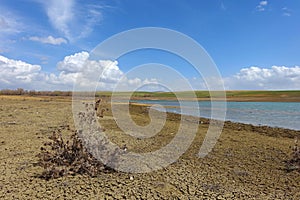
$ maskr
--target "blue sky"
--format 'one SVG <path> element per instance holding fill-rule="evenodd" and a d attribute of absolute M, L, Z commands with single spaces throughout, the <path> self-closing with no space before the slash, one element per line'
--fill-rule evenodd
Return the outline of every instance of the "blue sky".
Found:
<path fill-rule="evenodd" d="M 21 87 L 28 89 L 48 90 L 57 89 L 67 90 L 71 89 L 75 78 L 81 72 L 78 66 L 76 72 L 73 67 L 89 56 L 83 52 L 89 52 L 100 43 L 109 37 L 120 32 L 135 28 L 148 27 L 161 27 L 175 30 L 187 35 L 197 41 L 209 54 L 216 64 L 223 78 L 226 89 L 300 89 L 300 25 L 300 1 L 290 0 L 270 0 L 266 1 L 246 0 L 241 1 L 231 0 L 154 0 L 111 0 L 107 1 L 93 0 L 51 0 L 47 1 L 39 0 L 0 0 L 0 89 Z M 113 88 L 112 83 L 136 65 L 152 62 L 163 63 L 175 68 L 189 80 L 195 89 L 205 89 L 199 84 L 200 80 L 192 68 L 184 61 L 164 52 L 147 50 L 140 52 L 132 53 L 119 59 L 110 71 L 113 74 L 107 74 L 110 85 L 103 83 L 103 87 Z M 156 79 L 150 76 L 134 80 L 138 85 Z"/>

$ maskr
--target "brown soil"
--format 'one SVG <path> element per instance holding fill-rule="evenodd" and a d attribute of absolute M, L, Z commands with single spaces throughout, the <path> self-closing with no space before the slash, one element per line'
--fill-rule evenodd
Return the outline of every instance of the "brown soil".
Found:
<path fill-rule="evenodd" d="M 40 152 L 40 148 L 48 139 L 52 132 L 58 129 L 63 129 L 63 133 L 66 137 L 73 132 L 74 128 L 70 99 L 59 100 L 47 98 L 0 97 L 0 193 L 0 199 L 135 199 L 300 199 L 300 175 L 297 171 L 286 172 L 284 162 L 290 158 L 291 148 L 295 136 L 300 135 L 299 131 L 265 127 L 258 127 L 238 123 L 226 122 L 225 126 L 216 146 L 210 154 L 203 159 L 196 157 L 208 127 L 208 120 L 202 119 L 193 120 L 189 123 L 196 123 L 200 121 L 198 134 L 187 152 L 176 162 L 164 169 L 144 174 L 132 174 L 117 172 L 107 172 L 93 178 L 81 175 L 63 177 L 47 181 L 38 177 L 44 171 L 41 167 L 33 165 L 39 159 L 35 156 Z M 107 134 L 111 140 L 120 146 L 126 144 L 128 151 L 143 152 L 153 151 L 167 144 L 172 138 L 178 126 L 179 115 L 169 113 L 165 127 L 155 137 L 143 140 L 134 139 L 125 134 L 119 129 L 109 111 L 104 117 L 99 119 Z M 132 118 L 140 125 L 146 125 L 149 121 L 146 107 L 131 105 Z"/>

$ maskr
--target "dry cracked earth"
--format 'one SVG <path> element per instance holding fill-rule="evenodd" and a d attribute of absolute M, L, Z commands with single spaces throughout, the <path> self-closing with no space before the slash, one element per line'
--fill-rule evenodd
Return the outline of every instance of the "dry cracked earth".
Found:
<path fill-rule="evenodd" d="M 284 162 L 290 158 L 291 150 L 295 136 L 300 132 L 276 128 L 262 127 L 226 122 L 222 134 L 212 152 L 204 158 L 196 157 L 208 127 L 208 121 L 202 118 L 196 137 L 188 150 L 175 162 L 163 169 L 146 173 L 134 174 L 119 172 L 110 172 L 102 173 L 95 177 L 84 175 L 67 176 L 55 179 L 45 180 L 39 177 L 43 170 L 41 167 L 35 165 L 38 159 L 36 155 L 40 152 L 40 147 L 47 141 L 52 132 L 62 127 L 71 127 L 62 131 L 67 138 L 74 129 L 71 103 L 70 99 L 65 98 L 41 97 L 37 98 L 21 97 L 10 97 L 0 96 L 0 199 L 300 199 L 300 173 L 296 171 L 286 172 Z M 169 143 L 176 131 L 181 116 L 174 114 L 167 114 L 167 121 L 163 129 L 156 136 L 143 140 L 133 138 L 123 133 L 117 125 L 111 113 L 107 112 L 99 121 L 111 141 L 120 146 L 127 145 L 128 151 L 145 152 L 155 150 Z M 131 105 L 131 116 L 137 124 L 146 125 L 149 121 L 146 107 Z M 192 120 L 188 123 L 198 123 L 200 120 Z M 104 108 L 110 105 L 103 105 Z"/>

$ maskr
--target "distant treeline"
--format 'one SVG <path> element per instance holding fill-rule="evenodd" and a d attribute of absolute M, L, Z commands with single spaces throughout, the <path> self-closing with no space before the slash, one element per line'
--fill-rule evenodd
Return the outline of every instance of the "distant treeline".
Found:
<path fill-rule="evenodd" d="M 20 88 L 14 90 L 10 89 L 4 89 L 0 90 L 0 95 L 19 95 L 36 96 L 72 96 L 72 91 L 43 91 L 27 90 Z"/>
<path fill-rule="evenodd" d="M 30 90 L 26 90 L 22 88 L 17 88 L 19 89 L 4 89 L 0 90 L 0 95 L 11 95 L 36 96 L 72 96 L 74 92 L 70 91 L 42 91 Z M 111 92 L 75 92 L 76 95 L 88 96 L 103 97 L 109 97 L 111 96 Z"/>

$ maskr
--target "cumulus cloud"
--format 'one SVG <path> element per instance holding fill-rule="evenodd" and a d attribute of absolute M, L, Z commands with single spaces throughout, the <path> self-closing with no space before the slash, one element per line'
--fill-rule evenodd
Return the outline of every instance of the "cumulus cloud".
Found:
<path fill-rule="evenodd" d="M 66 56 L 63 61 L 58 62 L 57 67 L 58 70 L 60 71 L 64 71 L 70 73 L 78 72 L 78 71 L 82 70 L 82 67 L 87 59 L 88 59 L 89 55 L 89 53 L 87 52 L 82 52 L 78 53 L 73 54 L 75 55 Z"/>
<path fill-rule="evenodd" d="M 117 84 L 119 90 L 133 90 L 140 89 L 156 91 L 164 91 L 166 86 L 173 90 L 189 90 L 191 87 L 184 87 L 186 79 L 182 78 L 172 79 L 173 75 L 167 75 L 172 78 L 161 80 L 162 76 L 152 76 L 153 74 L 148 73 L 151 77 L 128 74 L 124 73 L 119 67 L 117 61 L 105 60 L 90 60 L 88 52 L 81 52 L 67 56 L 61 61 L 57 63 L 57 73 L 50 73 L 43 71 L 42 66 L 28 63 L 23 61 L 10 59 L 0 55 L 0 89 L 11 88 L 19 88 L 41 90 L 72 90 L 76 80 L 77 90 L 114 90 Z M 225 89 L 236 90 L 300 90 L 300 67 L 273 66 L 270 68 L 263 68 L 255 66 L 242 69 L 233 76 L 224 78 Z M 205 82 L 201 79 L 194 77 L 188 81 L 193 89 L 207 89 Z M 221 80 L 215 80 L 210 81 L 219 84 Z"/>
<path fill-rule="evenodd" d="M 14 84 L 14 80 L 20 83 L 30 83 L 33 79 L 39 72 L 41 70 L 41 66 L 37 65 L 32 65 L 22 61 L 16 60 L 12 60 L 2 56 L 0 56 L 0 83 L 6 85 Z"/>
<path fill-rule="evenodd" d="M 75 0 L 67 0 L 63 1 L 57 0 L 50 0 L 48 1 L 40 1 L 45 9 L 50 22 L 54 28 L 63 33 L 66 38 L 70 41 L 72 41 L 76 39 L 85 37 L 92 31 L 94 26 L 102 19 L 102 15 L 100 11 L 101 7 L 93 5 L 87 4 L 82 5 L 78 6 Z"/>
<path fill-rule="evenodd" d="M 76 90 L 92 90 L 96 89 L 101 90 L 113 90 L 117 83 L 119 83 L 123 85 L 125 89 L 132 87 L 137 88 L 144 84 L 153 83 L 153 80 L 145 79 L 143 80 L 136 77 L 134 78 L 127 78 L 125 74 L 119 69 L 117 61 L 105 60 L 88 60 L 89 53 L 85 52 L 80 52 L 73 55 L 67 56 L 57 64 L 58 74 L 43 72 L 41 65 L 35 65 L 20 61 L 7 58 L 3 56 L 0 56 L 0 89 L 11 88 L 18 88 L 42 90 L 72 90 L 76 80 Z"/>
<path fill-rule="evenodd" d="M 28 89 L 47 90 L 52 90 L 56 88 L 51 86 L 53 85 L 47 83 L 51 80 L 49 79 L 58 78 L 53 74 L 47 74 L 42 72 L 42 67 L 39 65 L 35 65 L 27 63 L 23 61 L 10 59 L 0 55 L 0 89 L 11 88 L 9 89 L 22 88 Z"/>
<path fill-rule="evenodd" d="M 256 6 L 256 10 L 261 11 L 265 11 L 265 7 L 267 6 L 268 2 L 266 1 L 260 1 L 258 5 Z"/>
<path fill-rule="evenodd" d="M 107 87 L 107 89 L 112 89 L 115 83 L 123 76 L 123 72 L 119 69 L 117 61 L 105 60 L 88 60 L 89 54 L 86 52 L 81 52 L 73 55 L 67 56 L 61 61 L 57 64 L 57 70 L 61 71 L 61 75 L 68 75 L 72 74 L 76 76 L 77 81 L 77 85 L 85 88 L 82 89 L 88 89 L 88 87 L 99 84 L 97 83 L 100 82 L 102 83 L 100 85 Z"/>
<path fill-rule="evenodd" d="M 130 79 L 125 75 L 121 77 L 121 78 L 117 83 L 117 84 L 113 89 L 113 90 L 118 91 L 160 91 L 162 87 L 159 82 L 156 78 L 147 78 L 143 79 L 139 77 L 132 78 Z"/>
<path fill-rule="evenodd" d="M 47 44 L 58 45 L 60 45 L 64 43 L 66 44 L 68 42 L 63 38 L 55 38 L 52 36 L 45 37 L 41 37 L 33 36 L 34 37 L 30 37 L 29 40 L 35 41 Z"/>
<path fill-rule="evenodd" d="M 290 90 L 294 89 L 299 90 L 300 88 L 300 67 L 298 66 L 291 67 L 281 66 L 273 66 L 270 68 L 264 68 L 253 66 L 252 67 L 246 68 L 241 69 L 239 73 L 231 77 L 225 78 L 225 84 L 227 89 L 252 89 L 271 90 L 273 89 L 278 90 L 282 89 L 286 90 Z"/>

